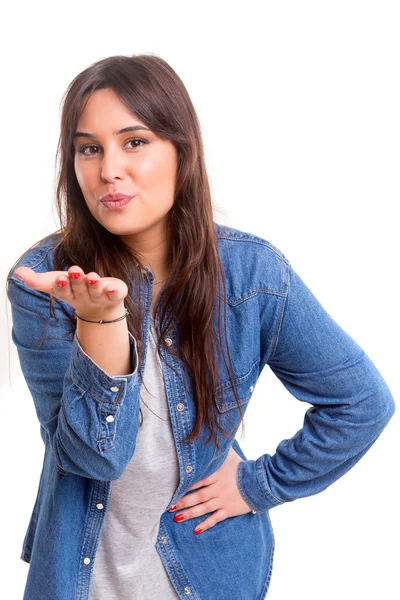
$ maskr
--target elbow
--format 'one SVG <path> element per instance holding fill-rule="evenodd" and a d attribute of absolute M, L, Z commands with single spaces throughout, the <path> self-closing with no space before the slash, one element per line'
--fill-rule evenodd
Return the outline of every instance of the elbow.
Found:
<path fill-rule="evenodd" d="M 370 420 L 371 425 L 375 428 L 376 434 L 379 435 L 387 425 L 393 416 L 396 410 L 396 407 L 394 399 L 385 381 L 381 379 L 377 389 L 376 388 L 375 393 L 370 396 L 373 400 L 371 411 Z"/>
<path fill-rule="evenodd" d="M 64 468 L 60 466 L 56 459 L 55 465 L 58 472 L 61 477 L 66 476 L 69 474 L 77 475 L 81 477 L 98 481 L 106 482 L 115 480 L 120 478 L 122 474 L 122 471 L 117 471 L 111 467 L 109 468 L 103 468 L 99 471 L 94 470 L 85 468 L 82 466 L 74 465 L 69 462 L 68 465 L 64 464 Z"/>
<path fill-rule="evenodd" d="M 107 453 L 99 454 L 95 452 L 91 451 L 87 453 L 80 452 L 79 454 L 72 453 L 68 454 L 63 447 L 57 444 L 57 440 L 53 439 L 53 451 L 56 468 L 60 475 L 68 475 L 69 473 L 90 479 L 101 481 L 112 481 L 120 478 L 125 468 L 125 463 L 122 469 L 120 458 Z"/>
<path fill-rule="evenodd" d="M 386 423 L 387 424 L 391 419 L 395 413 L 396 411 L 396 405 L 393 397 L 390 391 L 388 390 L 384 404 L 383 418 L 385 419 Z"/>
<path fill-rule="evenodd" d="M 380 400 L 378 404 L 380 407 L 381 417 L 387 424 L 390 420 L 396 411 L 396 407 L 394 399 L 392 394 L 388 386 L 382 377 L 378 390 L 378 396 Z"/>

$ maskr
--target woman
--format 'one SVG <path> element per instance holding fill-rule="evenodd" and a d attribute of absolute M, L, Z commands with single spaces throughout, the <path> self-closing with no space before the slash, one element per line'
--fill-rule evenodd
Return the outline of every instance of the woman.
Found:
<path fill-rule="evenodd" d="M 46 453 L 37 496 L 20 557 L 30 563 L 24 600 L 103 600 L 192 598 L 198 600 L 259 600 L 267 596 L 273 564 L 274 536 L 268 511 L 277 505 L 320 492 L 352 468 L 371 447 L 394 414 L 395 404 L 385 381 L 363 350 L 329 315 L 293 269 L 283 253 L 261 237 L 214 223 L 199 123 L 185 87 L 170 66 L 156 55 L 114 56 L 93 64 L 72 80 L 64 100 L 59 147 L 60 167 L 56 199 L 62 228 L 40 241 L 19 258 L 7 277 L 13 320 L 12 336 L 40 423 Z M 312 405 L 305 414 L 303 427 L 293 438 L 279 443 L 275 454 L 248 461 L 234 438 L 262 369 L 267 364 L 295 398 Z"/>

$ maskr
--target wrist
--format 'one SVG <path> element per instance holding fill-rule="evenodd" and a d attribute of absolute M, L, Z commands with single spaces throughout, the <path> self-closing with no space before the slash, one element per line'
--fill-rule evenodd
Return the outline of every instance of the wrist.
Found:
<path fill-rule="evenodd" d="M 75 316 L 78 322 L 86 322 L 83 320 L 99 322 L 100 321 L 108 321 L 112 320 L 117 319 L 124 316 L 126 311 L 124 303 L 117 305 L 110 308 L 105 308 L 103 307 L 96 310 L 91 309 L 86 311 L 82 311 L 78 309 L 75 310 Z"/>

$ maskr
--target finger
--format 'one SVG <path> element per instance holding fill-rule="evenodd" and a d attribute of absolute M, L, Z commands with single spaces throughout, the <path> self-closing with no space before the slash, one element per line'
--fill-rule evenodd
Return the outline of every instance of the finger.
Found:
<path fill-rule="evenodd" d="M 110 292 L 112 295 L 112 299 L 122 295 L 122 290 L 121 292 L 120 287 L 113 278 L 106 278 L 108 277 L 101 278 L 96 272 L 91 272 L 86 275 L 86 282 L 88 291 L 92 298 L 98 298 L 104 295 L 104 294 L 108 295 Z M 117 294 L 114 292 L 119 292 Z"/>
<path fill-rule="evenodd" d="M 103 291 L 104 293 L 110 300 L 118 302 L 125 297 L 125 296 L 115 283 L 104 283 L 103 286 Z"/>
<path fill-rule="evenodd" d="M 197 482 L 191 486 L 188 490 L 188 491 L 195 490 L 203 486 L 204 484 L 202 479 L 201 481 Z"/>
<path fill-rule="evenodd" d="M 58 276 L 53 280 L 53 285 L 49 291 L 49 294 L 54 297 L 69 303 L 73 300 L 73 293 L 72 295 L 69 279 L 65 274 Z"/>
<path fill-rule="evenodd" d="M 97 284 L 102 291 L 103 295 L 105 295 L 109 299 L 117 303 L 126 298 L 128 289 L 126 284 L 120 280 L 113 278 L 102 278 L 98 284 Z"/>
<path fill-rule="evenodd" d="M 63 274 L 55 277 L 53 280 L 53 285 L 49 291 L 50 294 L 58 299 L 62 300 L 68 303 L 72 301 L 74 297 L 72 293 L 68 275 L 65 271 Z"/>
<path fill-rule="evenodd" d="M 179 513 L 175 514 L 173 520 L 178 523 L 184 521 L 203 515 L 216 510 L 221 507 L 221 498 L 214 498 L 197 505 L 189 509 L 184 511 L 180 511 Z"/>
<path fill-rule="evenodd" d="M 119 301 L 126 297 L 127 286 L 122 290 L 123 286 L 113 278 L 101 278 L 96 272 L 91 272 L 86 275 L 86 281 L 88 292 L 92 299 L 96 300 L 105 295 L 109 299 Z"/>
<path fill-rule="evenodd" d="M 74 265 L 68 269 L 67 273 L 71 292 L 75 298 L 80 298 L 87 295 L 86 286 L 84 281 L 85 277 L 84 271 L 78 266 Z"/>
<path fill-rule="evenodd" d="M 29 267 L 22 266 L 15 269 L 15 273 L 24 283 L 28 287 L 40 291 L 51 294 L 54 292 L 55 280 L 57 276 L 66 275 L 66 271 L 54 271 L 42 273 L 37 273 Z"/>
<path fill-rule="evenodd" d="M 103 289 L 99 282 L 100 282 L 101 278 L 97 273 L 93 272 L 89 272 L 85 278 L 87 289 L 89 294 L 92 299 L 96 299 L 100 298 L 103 294 Z"/>
<path fill-rule="evenodd" d="M 218 479 L 216 476 L 217 471 L 211 475 L 193 484 L 188 490 L 188 491 L 197 489 L 204 486 L 209 485 L 213 483 Z"/>
<path fill-rule="evenodd" d="M 222 509 L 217 510 L 210 516 L 204 521 L 200 523 L 194 528 L 194 532 L 196 535 L 202 533 L 211 528 L 217 523 L 224 520 L 229 517 L 225 509 L 221 508 Z"/>
<path fill-rule="evenodd" d="M 219 496 L 216 489 L 209 486 L 198 492 L 189 494 L 180 499 L 174 507 L 170 507 L 169 512 L 174 512 L 190 507 L 205 503 L 214 499 Z"/>

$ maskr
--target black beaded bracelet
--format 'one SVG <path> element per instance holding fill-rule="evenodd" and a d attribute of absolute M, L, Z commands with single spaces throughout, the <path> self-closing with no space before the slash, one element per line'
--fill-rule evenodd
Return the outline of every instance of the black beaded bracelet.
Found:
<path fill-rule="evenodd" d="M 81 317 L 76 313 L 75 312 L 75 317 L 81 320 L 91 323 L 98 323 L 102 324 L 109 323 L 113 323 L 121 320 L 125 318 L 129 315 L 129 311 L 125 308 L 125 314 L 122 316 L 116 319 L 107 321 L 103 320 L 97 321 L 93 321 L 85 319 Z"/>

